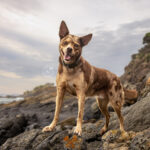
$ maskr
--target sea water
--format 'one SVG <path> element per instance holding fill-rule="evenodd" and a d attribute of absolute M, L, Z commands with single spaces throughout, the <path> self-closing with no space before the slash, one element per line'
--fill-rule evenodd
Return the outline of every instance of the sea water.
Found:
<path fill-rule="evenodd" d="M 21 97 L 16 97 L 18 98 L 0 98 L 0 104 L 5 104 L 15 101 L 23 100 L 25 98 Z"/>

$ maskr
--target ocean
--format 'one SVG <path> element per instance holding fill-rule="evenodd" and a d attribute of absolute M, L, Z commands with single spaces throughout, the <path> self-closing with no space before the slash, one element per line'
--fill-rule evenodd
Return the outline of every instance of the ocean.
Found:
<path fill-rule="evenodd" d="M 15 101 L 23 100 L 25 98 L 21 97 L 16 97 L 18 98 L 0 98 L 0 104 L 5 104 Z"/>

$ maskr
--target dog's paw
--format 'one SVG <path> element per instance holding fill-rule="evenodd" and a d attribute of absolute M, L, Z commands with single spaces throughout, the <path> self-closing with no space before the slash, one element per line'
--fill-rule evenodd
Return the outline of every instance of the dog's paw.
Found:
<path fill-rule="evenodd" d="M 42 132 L 46 132 L 51 131 L 56 127 L 53 125 L 48 125 L 50 126 L 45 126 L 42 130 Z"/>
<path fill-rule="evenodd" d="M 104 126 L 100 131 L 100 135 L 102 136 L 107 130 L 108 129 Z"/>
<path fill-rule="evenodd" d="M 74 133 L 78 135 L 79 136 L 81 136 L 82 132 L 82 128 L 80 127 L 76 127 L 74 131 Z"/>
<path fill-rule="evenodd" d="M 129 132 L 123 131 L 122 130 L 121 135 L 123 139 L 128 139 L 130 137 L 128 133 Z"/>

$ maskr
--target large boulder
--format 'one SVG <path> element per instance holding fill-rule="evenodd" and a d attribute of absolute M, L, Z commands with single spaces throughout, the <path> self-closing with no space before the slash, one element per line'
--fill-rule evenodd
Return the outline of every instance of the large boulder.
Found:
<path fill-rule="evenodd" d="M 8 119 L 6 117 L 6 120 L 0 124 L 0 145 L 4 143 L 8 138 L 11 138 L 23 132 L 25 129 L 27 125 L 27 121 L 24 115 L 23 114 L 19 114 L 21 115 L 18 115 L 12 118 Z"/>
<path fill-rule="evenodd" d="M 103 143 L 102 148 L 103 146 L 103 150 L 114 150 L 112 149 L 117 150 L 149 150 L 150 148 L 150 128 L 147 129 L 141 132 L 137 132 L 129 131 L 127 136 L 124 139 L 123 137 L 119 130 L 111 130 L 106 133 L 102 138 Z"/>
<path fill-rule="evenodd" d="M 124 116 L 124 120 L 125 128 L 127 131 L 133 130 L 134 131 L 141 131 L 148 128 L 150 125 L 150 95 L 137 102 L 135 104 L 128 107 L 125 107 L 122 112 L 123 116 Z M 111 116 L 110 124 L 109 128 L 113 129 L 117 129 L 119 126 L 118 119 L 115 112 Z"/>

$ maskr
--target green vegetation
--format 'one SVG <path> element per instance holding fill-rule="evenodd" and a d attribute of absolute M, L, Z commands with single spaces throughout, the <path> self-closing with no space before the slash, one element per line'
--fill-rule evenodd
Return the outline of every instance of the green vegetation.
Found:
<path fill-rule="evenodd" d="M 150 37 L 150 31 L 148 34 L 147 32 L 145 36 L 147 37 Z"/>
<path fill-rule="evenodd" d="M 146 59 L 147 62 L 150 62 L 150 54 L 147 54 Z"/>
<path fill-rule="evenodd" d="M 150 32 L 146 33 L 143 39 L 143 44 L 150 44 Z"/>

